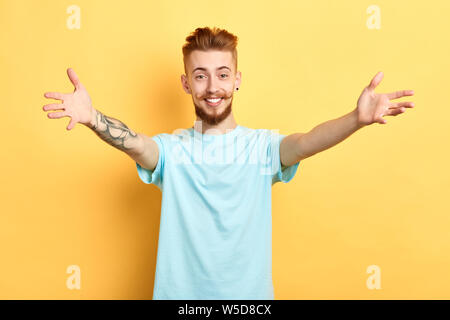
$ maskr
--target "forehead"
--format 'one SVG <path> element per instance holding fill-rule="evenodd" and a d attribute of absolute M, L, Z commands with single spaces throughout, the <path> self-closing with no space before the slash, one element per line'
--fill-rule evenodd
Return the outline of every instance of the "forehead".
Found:
<path fill-rule="evenodd" d="M 187 62 L 189 67 L 191 71 L 197 68 L 204 68 L 213 71 L 222 66 L 226 66 L 232 69 L 233 63 L 232 52 L 228 51 L 210 50 L 206 51 L 195 50 L 191 52 L 191 53 Z"/>

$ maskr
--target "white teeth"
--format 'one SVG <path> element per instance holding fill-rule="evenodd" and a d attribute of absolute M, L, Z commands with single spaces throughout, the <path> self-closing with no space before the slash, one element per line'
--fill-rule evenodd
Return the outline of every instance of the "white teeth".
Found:
<path fill-rule="evenodd" d="M 216 99 L 206 99 L 207 101 L 212 103 L 216 103 L 222 99 L 220 98 Z"/>

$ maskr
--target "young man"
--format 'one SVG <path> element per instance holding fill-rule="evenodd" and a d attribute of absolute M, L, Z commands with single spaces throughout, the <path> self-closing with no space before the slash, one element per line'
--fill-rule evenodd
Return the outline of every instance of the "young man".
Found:
<path fill-rule="evenodd" d="M 187 37 L 183 50 L 185 73 L 181 77 L 183 89 L 191 95 L 197 117 L 193 127 L 171 134 L 162 133 L 151 137 L 136 133 L 119 120 L 106 116 L 92 106 L 90 97 L 73 70 L 68 68 L 68 75 L 75 88 L 73 94 L 46 93 L 44 97 L 62 100 L 63 104 L 51 104 L 44 106 L 44 111 L 62 109 L 62 112 L 49 113 L 48 118 L 59 118 L 67 116 L 72 118 L 66 130 L 71 130 L 78 122 L 89 127 L 104 141 L 128 154 L 136 163 L 138 174 L 144 183 L 154 184 L 163 192 L 159 241 L 153 299 L 274 299 L 272 280 L 271 213 L 271 186 L 278 181 L 289 182 L 295 174 L 300 161 L 337 144 L 362 127 L 375 123 L 386 123 L 382 116 L 395 116 L 414 106 L 412 102 L 393 103 L 389 100 L 413 94 L 411 90 L 380 94 L 373 92 L 384 75 L 379 71 L 359 97 L 356 108 L 342 117 L 320 124 L 307 133 L 294 133 L 288 136 L 277 134 L 265 129 L 251 129 L 237 124 L 232 113 L 233 96 L 241 84 L 241 72 L 237 71 L 237 37 L 223 29 L 198 28 Z"/>

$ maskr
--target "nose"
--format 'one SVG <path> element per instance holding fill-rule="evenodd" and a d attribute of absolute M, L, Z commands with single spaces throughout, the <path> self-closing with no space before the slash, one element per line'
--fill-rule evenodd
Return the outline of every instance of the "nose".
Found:
<path fill-rule="evenodd" d="M 207 88 L 208 94 L 213 94 L 217 92 L 219 88 L 218 83 L 218 79 L 217 79 L 214 77 L 209 77 L 208 82 Z"/>

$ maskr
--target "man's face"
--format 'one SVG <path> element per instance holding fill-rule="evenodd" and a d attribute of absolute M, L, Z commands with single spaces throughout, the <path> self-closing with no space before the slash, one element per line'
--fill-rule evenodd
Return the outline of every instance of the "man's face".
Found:
<path fill-rule="evenodd" d="M 241 76 L 240 72 L 236 72 L 234 63 L 231 52 L 214 50 L 206 51 L 194 50 L 186 60 L 186 71 L 187 75 L 182 75 L 182 84 L 186 92 L 191 94 L 195 108 L 196 114 L 200 119 L 210 125 L 216 125 L 228 117 L 232 110 L 232 101 L 235 88 L 239 86 Z M 211 102 L 210 104 L 206 99 L 220 98 L 221 100 L 217 103 Z"/>

